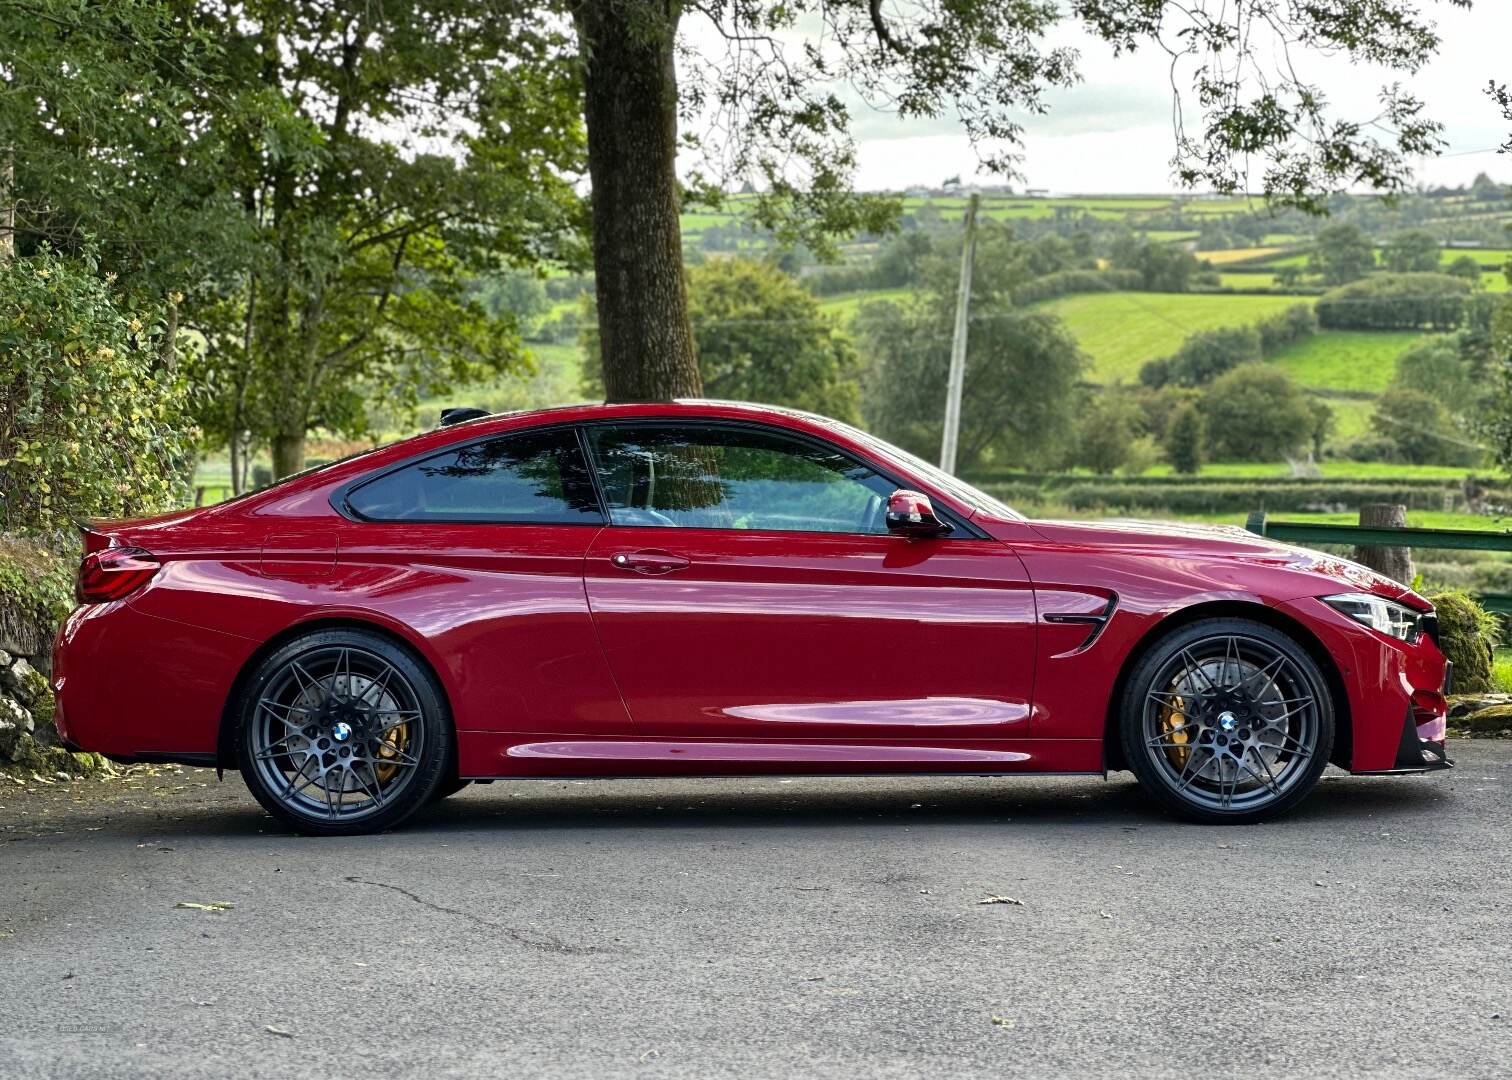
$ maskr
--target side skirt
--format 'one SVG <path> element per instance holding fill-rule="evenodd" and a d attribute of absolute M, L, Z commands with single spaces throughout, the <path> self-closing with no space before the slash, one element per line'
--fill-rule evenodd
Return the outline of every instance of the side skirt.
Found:
<path fill-rule="evenodd" d="M 458 773 L 461 778 L 736 776 L 759 775 L 834 775 L 960 774 L 969 775 L 1038 774 L 1102 774 L 1102 740 L 978 740 L 950 743 L 848 743 L 829 740 L 767 740 L 611 738 L 529 733 L 467 732 L 458 732 Z"/>

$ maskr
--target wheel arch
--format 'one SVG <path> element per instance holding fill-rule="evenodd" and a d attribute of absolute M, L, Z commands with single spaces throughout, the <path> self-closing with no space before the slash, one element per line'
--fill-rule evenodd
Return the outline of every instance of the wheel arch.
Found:
<path fill-rule="evenodd" d="M 355 630 L 377 634 L 408 653 L 434 677 L 450 722 L 455 732 L 455 715 L 450 694 L 440 670 L 422 648 L 404 634 L 382 621 L 347 614 L 322 616 L 295 623 L 278 632 L 259 645 L 245 661 L 235 677 L 223 703 L 217 736 L 216 765 L 218 770 L 240 770 L 236 728 L 238 704 L 248 681 L 267 657 L 291 641 L 313 633 L 332 630 Z"/>
<path fill-rule="evenodd" d="M 1103 743 L 1105 772 L 1127 768 L 1119 735 L 1120 708 L 1128 681 L 1139 662 L 1164 637 L 1192 623 L 1208 618 L 1242 618 L 1267 625 L 1286 634 L 1308 653 L 1323 674 L 1334 708 L 1335 732 L 1331 762 L 1347 769 L 1352 756 L 1353 726 L 1347 692 L 1337 663 L 1315 634 L 1301 622 L 1261 602 L 1229 599 L 1207 602 L 1176 610 L 1150 626 L 1122 662 L 1106 707 Z"/>

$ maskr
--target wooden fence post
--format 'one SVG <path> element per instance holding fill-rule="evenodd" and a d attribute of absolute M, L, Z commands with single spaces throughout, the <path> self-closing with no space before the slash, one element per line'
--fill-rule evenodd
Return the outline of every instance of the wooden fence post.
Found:
<path fill-rule="evenodd" d="M 1415 575 L 1410 547 L 1363 545 L 1355 548 L 1354 559 L 1358 562 L 1404 585 L 1410 585 Z M 1402 528 L 1406 526 L 1406 509 L 1405 505 L 1381 504 L 1367 504 L 1361 506 L 1359 513 L 1359 525 L 1364 526 Z"/>

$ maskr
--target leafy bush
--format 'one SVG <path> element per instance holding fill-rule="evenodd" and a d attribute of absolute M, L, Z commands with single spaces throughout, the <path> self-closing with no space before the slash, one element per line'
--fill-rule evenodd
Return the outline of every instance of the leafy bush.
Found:
<path fill-rule="evenodd" d="M 1205 455 L 1205 424 L 1201 413 L 1195 403 L 1188 402 L 1180 406 L 1172 416 L 1165 434 L 1165 453 L 1173 468 L 1178 474 L 1195 475 L 1200 471 Z"/>
<path fill-rule="evenodd" d="M 88 261 L 61 258 L 47 252 L 0 267 L 0 509 L 0 527 L 13 531 L 48 532 L 65 528 L 73 518 L 89 516 L 134 516 L 159 511 L 183 499 L 192 462 L 193 431 L 186 419 L 187 390 L 175 374 L 160 363 L 156 347 L 159 332 L 153 312 L 132 309 Z"/>
<path fill-rule="evenodd" d="M 1204 385 L 1245 362 L 1272 356 L 1294 343 L 1317 332 L 1318 324 L 1310 305 L 1297 304 L 1252 326 L 1221 328 L 1197 332 L 1187 337 L 1173 356 L 1148 362 L 1140 369 L 1140 381 L 1145 386 L 1153 388 L 1176 386 L 1194 387 Z"/>
<path fill-rule="evenodd" d="M 1255 328 L 1259 335 L 1262 356 L 1269 358 L 1291 345 L 1316 333 L 1318 329 L 1318 320 L 1310 304 L 1296 304 L 1277 314 L 1261 320 Z"/>
<path fill-rule="evenodd" d="M 1143 276 L 1137 270 L 1081 270 L 1074 269 L 1047 274 L 1013 290 L 1011 296 L 1014 303 L 1023 306 L 1067 295 L 1097 292 L 1129 291 L 1142 288 Z"/>
<path fill-rule="evenodd" d="M 1402 274 L 1377 274 L 1330 291 L 1318 300 L 1316 310 L 1319 325 L 1328 329 L 1428 330 L 1446 331 L 1456 329 L 1465 318 L 1472 286 L 1465 280 L 1440 273 L 1406 273 Z"/>
<path fill-rule="evenodd" d="M 1140 382 L 1149 387 L 1172 385 L 1193 387 L 1206 384 L 1243 363 L 1261 359 L 1260 333 L 1253 327 L 1226 327 L 1194 333 L 1186 338 L 1176 354 L 1168 358 L 1149 362 L 1140 369 Z"/>
<path fill-rule="evenodd" d="M 1422 391 L 1403 387 L 1392 387 L 1377 400 L 1373 416 L 1375 429 L 1396 444 L 1400 460 L 1415 464 L 1475 465 L 1484 455 L 1484 450 L 1465 439 L 1463 431 L 1456 426 L 1442 402 Z"/>
<path fill-rule="evenodd" d="M 1454 690 L 1459 693 L 1478 693 L 1492 689 L 1491 669 L 1492 651 L 1498 628 L 1495 617 L 1483 609 L 1467 594 L 1460 592 L 1446 592 L 1429 597 L 1436 607 L 1440 630 L 1440 645 L 1445 655 L 1454 665 Z"/>
<path fill-rule="evenodd" d="M 1278 460 L 1309 444 L 1316 419 L 1306 396 L 1282 370 L 1260 363 L 1246 363 L 1216 380 L 1200 400 L 1209 438 L 1208 445 L 1215 460 Z"/>
<path fill-rule="evenodd" d="M 1095 474 L 1107 475 L 1129 465 L 1140 418 L 1138 405 L 1117 390 L 1095 393 L 1081 411 L 1073 463 L 1091 469 Z"/>

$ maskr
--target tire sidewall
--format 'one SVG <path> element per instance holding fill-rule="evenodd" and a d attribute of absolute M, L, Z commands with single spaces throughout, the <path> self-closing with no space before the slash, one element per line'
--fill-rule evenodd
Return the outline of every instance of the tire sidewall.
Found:
<path fill-rule="evenodd" d="M 306 835 L 357 835 L 394 828 L 430 803 L 446 780 L 455 775 L 455 739 L 452 719 L 437 678 L 426 663 L 385 635 L 359 629 L 333 629 L 310 632 L 280 646 L 261 661 L 242 690 L 237 705 L 237 747 L 243 780 L 259 803 L 279 821 Z M 251 744 L 256 705 L 274 677 L 288 661 L 310 651 L 334 647 L 351 647 L 369 652 L 389 663 L 411 684 L 425 721 L 416 773 L 405 790 L 394 802 L 373 815 L 349 822 L 320 820 L 291 810 L 269 789 L 252 763 L 255 749 Z"/>
<path fill-rule="evenodd" d="M 1315 658 L 1292 636 L 1265 623 L 1237 617 L 1200 620 L 1165 634 L 1146 651 L 1130 674 L 1120 705 L 1120 739 L 1125 761 L 1147 794 L 1176 814 L 1201 823 L 1246 824 L 1284 814 L 1313 791 L 1331 756 L 1335 733 L 1335 707 L 1328 683 Z M 1317 702 L 1317 741 L 1301 778 L 1277 800 L 1255 809 L 1220 810 L 1191 803 L 1172 790 L 1146 755 L 1143 739 L 1145 701 L 1152 679 L 1177 651 L 1209 638 L 1230 636 L 1251 637 L 1283 652 L 1308 682 Z"/>

